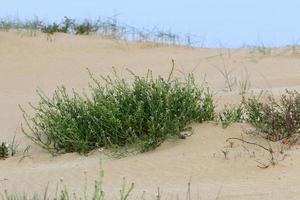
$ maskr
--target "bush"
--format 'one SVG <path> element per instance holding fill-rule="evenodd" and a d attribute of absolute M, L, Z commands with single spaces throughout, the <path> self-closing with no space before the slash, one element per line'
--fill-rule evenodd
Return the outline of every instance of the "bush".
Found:
<path fill-rule="evenodd" d="M 223 128 L 224 128 L 228 127 L 231 123 L 236 122 L 243 122 L 243 110 L 242 105 L 236 106 L 235 105 L 229 106 L 226 105 L 224 110 L 219 114 L 219 120 L 222 124 Z"/>
<path fill-rule="evenodd" d="M 41 29 L 42 32 L 47 34 L 52 35 L 57 32 L 60 32 L 61 31 L 59 25 L 59 24 L 54 23 L 52 24 L 43 26 Z"/>
<path fill-rule="evenodd" d="M 3 20 L 0 20 L 0 30 L 2 30 L 6 32 L 10 30 L 12 27 L 13 29 L 13 25 L 12 22 Z"/>
<path fill-rule="evenodd" d="M 80 24 L 76 24 L 74 27 L 75 34 L 78 35 L 89 35 L 91 33 L 96 33 L 98 31 L 99 27 L 97 23 L 93 24 L 93 23 L 87 20 L 84 21 L 84 22 Z"/>
<path fill-rule="evenodd" d="M 276 141 L 288 137 L 292 136 L 294 134 L 299 133 L 300 129 L 300 94 L 296 91 L 286 91 L 286 94 L 281 95 L 279 103 L 274 98 L 270 96 L 267 102 L 265 103 L 260 102 L 258 98 L 251 98 L 246 101 L 245 104 L 247 116 L 247 121 L 251 124 L 255 126 L 258 130 L 266 134 L 266 137 L 271 140 Z"/>
<path fill-rule="evenodd" d="M 123 79 L 117 78 L 113 79 L 109 77 L 105 78 L 107 84 L 102 84 L 90 74 L 95 85 L 91 87 L 91 94 L 87 95 L 80 95 L 74 91 L 70 96 L 64 87 L 59 87 L 55 92 L 53 97 L 47 97 L 42 91 L 38 91 L 40 98 L 40 102 L 36 107 L 32 106 L 36 113 L 32 118 L 23 110 L 29 132 L 23 128 L 24 133 L 33 141 L 52 153 L 69 152 L 76 152 L 85 153 L 100 147 L 122 147 L 127 145 L 138 144 L 140 151 L 147 151 L 153 149 L 159 145 L 170 136 L 180 136 L 180 132 L 184 130 L 191 122 L 201 122 L 214 119 L 214 108 L 212 95 L 205 89 L 196 85 L 192 74 L 189 75 L 186 81 L 182 81 L 170 75 L 168 79 L 161 77 L 153 78 L 150 71 L 146 77 L 135 76 L 132 85 Z"/>
<path fill-rule="evenodd" d="M 38 28 L 35 29 L 41 30 L 44 33 L 50 34 L 51 35 L 58 32 L 65 33 L 71 33 L 73 30 L 75 26 L 75 20 L 73 19 L 67 18 L 69 17 L 64 17 L 64 20 L 59 24 L 55 23 L 46 25 L 42 25 L 41 28 L 36 27 Z"/>

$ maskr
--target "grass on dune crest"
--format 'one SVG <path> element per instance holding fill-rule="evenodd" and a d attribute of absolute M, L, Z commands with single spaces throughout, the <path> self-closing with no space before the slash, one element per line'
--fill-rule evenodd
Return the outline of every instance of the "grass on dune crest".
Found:
<path fill-rule="evenodd" d="M 118 77 L 117 75 L 113 78 L 109 76 L 104 78 L 106 84 L 103 84 L 90 73 L 91 78 L 93 82 L 90 86 L 90 95 L 80 94 L 74 91 L 70 95 L 64 86 L 58 87 L 52 97 L 46 96 L 40 89 L 38 93 L 40 100 L 39 104 L 35 106 L 31 106 L 35 112 L 34 116 L 30 116 L 22 109 L 26 123 L 23 127 L 23 132 L 33 141 L 53 154 L 68 152 L 74 152 L 85 153 L 98 148 L 117 148 L 131 145 L 135 146 L 141 151 L 148 151 L 155 148 L 168 138 L 173 137 L 185 138 L 181 131 L 189 129 L 188 125 L 193 122 L 201 122 L 214 119 L 214 106 L 212 96 L 207 88 L 195 84 L 195 80 L 193 74 L 189 74 L 184 81 L 173 76 L 174 64 L 173 68 L 168 78 L 159 77 L 153 77 L 151 71 L 144 77 L 137 76 L 133 74 L 133 81 L 131 84 L 124 79 Z"/>
<path fill-rule="evenodd" d="M 4 18 L 0 18 L 0 31 L 7 31 L 14 29 L 21 33 L 24 32 L 28 32 L 32 36 L 36 36 L 38 31 L 47 34 L 47 39 L 50 39 L 52 41 L 50 36 L 56 33 L 63 33 L 79 35 L 98 35 L 115 39 L 116 39 L 145 42 L 151 42 L 169 45 L 176 45 L 197 46 L 203 46 L 204 38 L 200 37 L 196 35 L 188 34 L 185 35 L 173 33 L 171 30 L 165 30 L 154 28 L 151 30 L 144 29 L 139 29 L 135 27 L 125 24 L 120 23 L 117 19 L 117 17 L 112 17 L 108 18 L 104 17 L 100 17 L 96 20 L 86 19 L 82 20 L 78 20 L 67 17 L 65 17 L 59 22 L 51 22 L 53 23 L 46 22 L 36 17 L 30 20 L 22 20 L 18 18 L 13 18 L 8 17 Z"/>

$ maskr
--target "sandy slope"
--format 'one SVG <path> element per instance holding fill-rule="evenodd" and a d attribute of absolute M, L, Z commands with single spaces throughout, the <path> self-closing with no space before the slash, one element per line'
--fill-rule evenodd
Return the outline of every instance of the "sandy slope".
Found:
<path fill-rule="evenodd" d="M 144 74 L 149 68 L 156 74 L 167 75 L 171 67 L 171 58 L 176 61 L 176 74 L 181 75 L 194 71 L 200 83 L 205 76 L 210 86 L 216 93 L 216 100 L 219 104 L 239 102 L 237 91 L 231 92 L 224 92 L 224 79 L 217 69 L 225 66 L 229 69 L 234 69 L 235 76 L 240 77 L 247 70 L 252 84 L 252 88 L 255 92 L 262 88 L 268 89 L 276 94 L 287 88 L 300 89 L 300 57 L 285 49 L 274 49 L 271 56 L 247 49 L 194 49 L 182 47 L 166 47 L 150 44 L 128 43 L 93 37 L 62 35 L 56 35 L 53 42 L 47 41 L 45 36 L 30 37 L 25 34 L 8 33 L 0 32 L 0 140 L 10 141 L 15 133 L 20 144 L 18 156 L 0 162 L 0 190 L 7 189 L 18 191 L 39 191 L 50 182 L 50 190 L 54 190 L 57 181 L 62 177 L 69 184 L 72 191 L 82 192 L 84 180 L 84 171 L 86 171 L 91 184 L 98 174 L 99 158 L 102 153 L 95 153 L 89 157 L 85 157 L 74 154 L 68 154 L 53 158 L 22 135 L 20 130 L 21 114 L 18 108 L 18 104 L 25 106 L 28 101 L 35 103 L 38 99 L 34 89 L 41 87 L 46 93 L 51 94 L 57 85 L 63 84 L 70 88 L 75 88 L 79 90 L 86 87 L 89 80 L 86 67 L 96 74 L 103 75 L 111 73 L 113 65 L 124 77 L 130 77 L 125 69 L 129 68 L 138 74 Z M 164 144 L 155 151 L 127 157 L 120 159 L 113 159 L 103 155 L 105 175 L 105 187 L 107 196 L 111 199 L 117 194 L 122 182 L 122 177 L 126 177 L 128 182 L 135 181 L 135 195 L 141 195 L 144 190 L 147 197 L 154 195 L 159 185 L 164 197 L 185 196 L 188 182 L 191 176 L 191 184 L 192 196 L 202 199 L 234 199 L 300 199 L 300 193 L 300 151 L 295 147 L 285 152 L 285 159 L 276 166 L 265 169 L 258 169 L 256 159 L 267 164 L 269 155 L 262 150 L 249 145 L 242 146 L 239 142 L 235 142 L 231 149 L 225 141 L 229 137 L 240 137 L 243 130 L 249 128 L 244 125 L 236 124 L 225 130 L 212 122 L 194 126 L 194 135 L 185 140 L 169 141 Z M 23 149 L 31 144 L 30 158 L 26 158 L 20 162 Z M 254 141 L 267 145 L 261 138 L 245 136 L 249 140 Z M 228 160 L 225 159 L 221 150 L 228 150 Z M 280 144 L 272 144 L 279 152 Z M 280 160 L 283 156 L 278 154 L 276 158 Z"/>

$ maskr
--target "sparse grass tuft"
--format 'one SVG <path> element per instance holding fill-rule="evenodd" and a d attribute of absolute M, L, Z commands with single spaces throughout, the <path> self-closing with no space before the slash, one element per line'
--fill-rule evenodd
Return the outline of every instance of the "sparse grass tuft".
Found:
<path fill-rule="evenodd" d="M 32 118 L 22 108 L 27 126 L 27 130 L 23 126 L 23 132 L 33 141 L 49 151 L 53 154 L 65 152 L 75 152 L 86 153 L 94 149 L 101 147 L 123 147 L 129 145 L 137 145 L 141 151 L 147 151 L 153 149 L 158 146 L 169 137 L 181 137 L 180 132 L 185 130 L 188 125 L 193 122 L 201 122 L 214 119 L 214 107 L 212 95 L 206 89 L 196 85 L 193 74 L 188 75 L 187 79 L 183 81 L 173 77 L 172 72 L 167 79 L 162 77 L 153 78 L 151 71 L 146 77 L 134 76 L 133 84 L 129 84 L 125 79 L 105 77 L 106 84 L 102 84 L 91 74 L 90 74 L 94 84 L 91 88 L 91 95 L 81 95 L 74 91 L 70 95 L 64 87 L 58 87 L 53 96 L 49 97 L 39 90 L 40 101 L 37 106 L 32 106 L 36 113 Z"/>
<path fill-rule="evenodd" d="M 224 79 L 225 83 L 224 83 L 226 88 L 224 89 L 227 91 L 232 92 L 234 89 L 237 83 L 237 79 L 236 77 L 232 75 L 233 71 L 234 70 L 227 70 L 227 67 L 226 69 L 225 65 L 223 69 L 218 68 L 216 69 L 220 72 Z"/>
<path fill-rule="evenodd" d="M 34 193 L 34 194 L 35 195 L 31 196 L 25 194 L 21 195 L 13 193 L 11 193 L 6 190 L 5 189 L 3 193 L 0 192 L 0 199 L 3 200 L 35 200 L 46 199 L 61 200 L 80 199 L 89 200 L 87 199 L 99 200 L 103 200 L 107 199 L 103 190 L 104 171 L 102 168 L 102 164 L 100 161 L 100 167 L 97 180 L 95 180 L 94 185 L 94 191 L 90 193 L 88 190 L 87 185 L 87 175 L 85 171 L 84 192 L 83 196 L 78 196 L 78 198 L 76 193 L 70 193 L 70 192 L 62 177 L 56 186 L 56 192 L 51 194 L 49 194 L 48 190 L 49 184 L 46 186 L 43 194 L 38 193 Z M 121 188 L 118 199 L 123 200 L 127 200 L 132 192 L 134 188 L 134 183 L 132 183 L 128 188 L 125 178 L 123 178 L 122 188 Z"/>
<path fill-rule="evenodd" d="M 96 200 L 102 200 L 109 199 L 107 194 L 104 190 L 104 171 L 101 166 L 98 174 L 98 178 L 94 182 L 92 191 L 88 189 L 87 180 L 87 172 L 84 172 L 85 176 L 83 191 L 84 191 L 82 195 L 71 191 L 67 185 L 62 177 L 58 183 L 57 183 L 55 192 L 50 192 L 48 183 L 43 192 L 39 193 L 33 193 L 33 195 L 14 193 L 6 190 L 0 189 L 0 199 L 3 200 L 64 200 L 78 199 L 89 200 L 89 199 Z M 135 183 L 128 184 L 128 183 L 124 177 L 118 196 L 117 194 L 114 199 L 124 200 L 133 199 L 145 200 L 146 199 L 160 200 L 165 199 L 171 199 L 165 195 L 164 196 L 160 189 L 159 186 L 156 194 L 152 194 L 148 193 L 147 197 L 145 190 L 140 196 L 136 191 L 134 195 L 133 193 L 135 188 Z M 191 177 L 187 185 L 187 189 L 186 193 L 181 195 L 181 199 L 192 200 L 191 183 Z M 177 198 L 175 199 L 180 199 L 177 193 Z M 109 196 L 113 196 L 111 193 Z"/>

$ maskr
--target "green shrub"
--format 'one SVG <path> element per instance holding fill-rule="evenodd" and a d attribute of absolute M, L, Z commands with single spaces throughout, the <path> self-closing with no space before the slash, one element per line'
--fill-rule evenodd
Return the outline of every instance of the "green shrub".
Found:
<path fill-rule="evenodd" d="M 59 31 L 63 33 L 68 33 L 72 32 L 72 31 L 74 28 L 75 24 L 75 20 L 73 19 L 67 18 L 69 17 L 64 17 L 64 19 L 62 23 L 59 25 L 61 26 Z"/>
<path fill-rule="evenodd" d="M 241 105 L 237 106 L 234 105 L 230 106 L 226 105 L 224 110 L 219 114 L 219 120 L 224 128 L 228 127 L 231 123 L 236 122 L 243 122 L 243 109 Z"/>
<path fill-rule="evenodd" d="M 61 31 L 59 25 L 59 24 L 54 23 L 52 24 L 46 25 L 41 28 L 41 31 L 44 33 L 52 35 L 57 32 L 60 32 Z"/>
<path fill-rule="evenodd" d="M 97 23 L 93 23 L 87 20 L 86 20 L 82 23 L 74 25 L 74 30 L 76 35 L 88 35 L 92 33 L 96 33 L 98 31 L 99 27 Z"/>
<path fill-rule="evenodd" d="M 266 138 L 273 140 L 279 140 L 284 138 L 289 137 L 299 132 L 300 128 L 300 94 L 296 91 L 286 91 L 286 94 L 282 94 L 278 103 L 274 98 L 270 96 L 267 102 L 263 103 L 257 98 L 251 98 L 246 101 L 245 104 L 247 116 L 247 121 L 251 124 L 255 126 L 258 130 L 266 134 Z"/>
<path fill-rule="evenodd" d="M 39 90 L 40 102 L 36 107 L 32 106 L 36 113 L 33 117 L 28 116 L 24 110 L 24 116 L 27 123 L 29 132 L 23 129 L 24 133 L 32 140 L 52 153 L 67 152 L 76 152 L 85 153 L 100 147 L 122 147 L 128 145 L 137 144 L 141 151 L 147 151 L 156 147 L 161 144 L 164 140 L 171 136 L 180 136 L 180 132 L 184 130 L 191 122 L 201 122 L 214 119 L 214 108 L 212 95 L 206 89 L 196 85 L 192 74 L 189 75 L 186 81 L 182 81 L 170 75 L 168 79 L 161 77 L 153 78 L 150 71 L 146 77 L 134 76 L 133 84 L 129 84 L 126 80 L 117 78 L 113 79 L 109 77 L 105 78 L 107 84 L 102 84 L 95 78 L 91 75 L 94 84 L 91 88 L 91 94 L 87 95 L 81 95 L 73 91 L 72 95 L 69 95 L 64 87 L 59 87 L 52 97 L 48 97 Z"/>
<path fill-rule="evenodd" d="M 16 23 L 8 19 L 1 19 L 0 22 L 0 30 L 7 32 L 8 31 L 16 26 L 17 26 Z"/>

